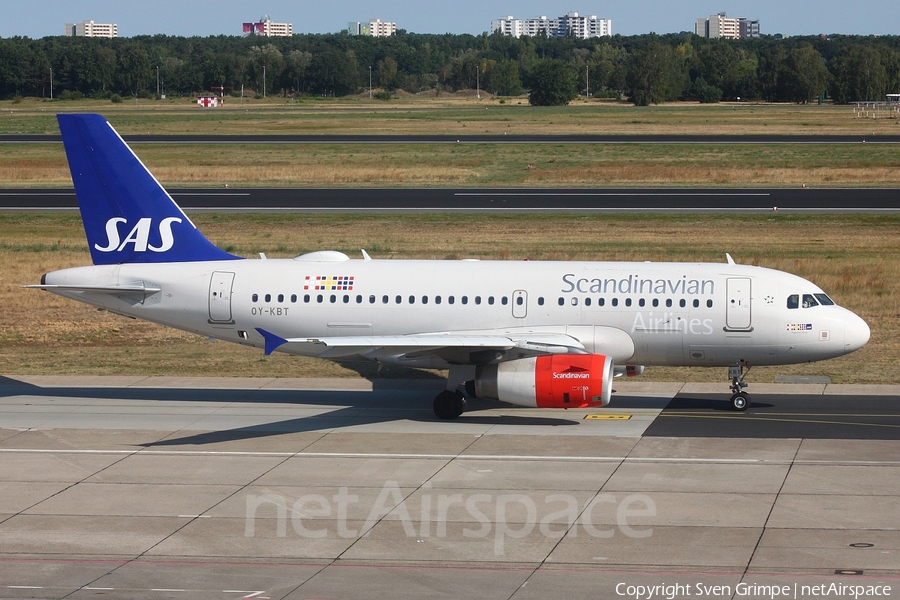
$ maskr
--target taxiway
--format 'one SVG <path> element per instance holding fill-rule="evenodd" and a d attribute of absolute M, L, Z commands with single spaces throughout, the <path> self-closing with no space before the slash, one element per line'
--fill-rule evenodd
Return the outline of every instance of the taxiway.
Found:
<path fill-rule="evenodd" d="M 753 385 L 754 405 L 744 416 L 725 412 L 725 392 L 716 385 L 618 382 L 612 405 L 604 409 L 559 411 L 525 409 L 475 401 L 459 420 L 444 423 L 431 416 L 431 398 L 442 385 L 438 380 L 390 381 L 261 379 L 0 377 L 0 597 L 259 598 L 471 597 L 476 598 L 616 597 L 630 585 L 720 585 L 722 593 L 702 597 L 735 598 L 737 586 L 838 583 L 900 587 L 900 398 L 890 386 Z"/>

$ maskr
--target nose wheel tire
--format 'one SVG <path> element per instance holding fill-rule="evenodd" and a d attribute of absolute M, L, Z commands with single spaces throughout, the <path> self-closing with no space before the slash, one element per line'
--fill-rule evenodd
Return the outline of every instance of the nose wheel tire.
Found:
<path fill-rule="evenodd" d="M 466 406 L 466 400 L 462 393 L 455 391 L 445 390 L 436 396 L 433 403 L 433 409 L 436 416 L 443 420 L 450 420 L 458 418 L 465 410 Z"/>
<path fill-rule="evenodd" d="M 732 395 L 730 401 L 732 409 L 736 411 L 742 412 L 747 410 L 751 403 L 749 395 L 743 392 L 739 392 Z"/>

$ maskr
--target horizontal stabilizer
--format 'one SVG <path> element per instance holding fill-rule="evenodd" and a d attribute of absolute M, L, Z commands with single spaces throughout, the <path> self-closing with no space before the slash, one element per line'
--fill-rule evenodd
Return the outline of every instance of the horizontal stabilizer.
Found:
<path fill-rule="evenodd" d="M 141 284 L 110 286 L 70 285 L 57 285 L 35 284 L 33 285 L 25 285 L 24 288 L 65 291 L 75 291 L 114 294 L 150 294 L 160 292 L 162 288 L 155 286 L 148 286 Z"/>

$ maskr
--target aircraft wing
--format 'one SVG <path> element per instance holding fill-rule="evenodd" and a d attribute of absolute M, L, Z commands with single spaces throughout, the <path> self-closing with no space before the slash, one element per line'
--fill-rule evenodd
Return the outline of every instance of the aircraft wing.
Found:
<path fill-rule="evenodd" d="M 553 354 L 588 354 L 583 345 L 573 337 L 563 334 L 535 333 L 518 336 L 457 334 L 447 333 L 383 336 L 350 336 L 303 338 L 284 338 L 260 328 L 256 328 L 266 341 L 265 353 L 270 354 L 277 349 L 301 351 L 305 355 L 313 349 L 318 357 L 336 360 L 358 357 L 373 360 L 383 357 L 398 357 L 409 360 L 437 358 L 452 364 L 481 364 L 490 362 Z"/>

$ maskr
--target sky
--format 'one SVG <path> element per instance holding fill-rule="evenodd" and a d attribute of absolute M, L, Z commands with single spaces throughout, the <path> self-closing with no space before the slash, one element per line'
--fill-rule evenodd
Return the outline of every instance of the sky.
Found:
<path fill-rule="evenodd" d="M 64 23 L 91 20 L 100 23 L 117 23 L 120 37 L 160 34 L 184 36 L 240 35 L 242 22 L 256 21 L 267 13 L 274 22 L 292 22 L 294 33 L 329 33 L 344 30 L 350 21 L 367 21 L 374 18 L 396 22 L 398 27 L 414 33 L 462 33 L 479 34 L 490 29 L 491 20 L 511 15 L 517 18 L 556 17 L 571 11 L 611 20 L 613 34 L 673 33 L 693 30 L 695 19 L 724 11 L 730 17 L 745 17 L 759 21 L 762 34 L 807 35 L 827 34 L 900 35 L 900 2 L 894 0 L 738 0 L 631 0 L 603 3 L 580 0 L 467 0 L 419 2 L 408 0 L 329 0 L 325 2 L 285 0 L 0 0 L 0 37 L 24 36 L 34 38 L 63 34 Z"/>

